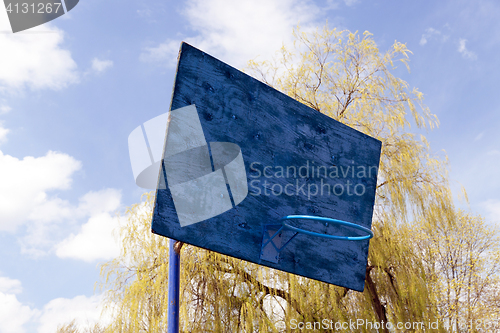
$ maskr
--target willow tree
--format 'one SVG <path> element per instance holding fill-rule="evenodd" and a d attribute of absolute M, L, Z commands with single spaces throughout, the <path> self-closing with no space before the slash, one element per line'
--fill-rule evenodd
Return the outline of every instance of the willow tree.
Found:
<path fill-rule="evenodd" d="M 181 328 L 187 332 L 238 332 L 289 331 L 296 322 L 318 322 L 326 318 L 335 322 L 362 319 L 373 322 L 399 322 L 430 323 L 439 318 L 438 300 L 429 268 L 413 241 L 415 237 L 414 221 L 426 217 L 426 207 L 438 207 L 444 211 L 453 211 L 446 173 L 446 160 L 433 155 L 425 137 L 410 133 L 410 125 L 422 129 L 433 129 L 439 122 L 423 103 L 423 94 L 392 74 L 398 64 L 408 67 L 409 51 L 404 43 L 395 42 L 388 51 L 382 53 L 369 33 L 361 34 L 325 28 L 308 34 L 295 30 L 296 43 L 292 49 L 283 47 L 275 62 L 250 62 L 249 71 L 263 81 L 315 110 L 382 141 L 382 149 L 373 222 L 374 237 L 370 244 L 365 291 L 361 293 L 281 272 L 189 246 L 182 248 L 181 291 Z M 108 303 L 116 310 L 115 321 L 109 328 L 109 332 L 164 332 L 166 325 L 168 248 L 166 240 L 149 232 L 152 203 L 151 194 L 143 204 L 132 207 L 128 221 L 123 228 L 123 253 L 119 258 L 103 266 L 104 288 L 110 290 Z M 369 326 L 361 326 L 354 331 L 371 331 Z M 423 330 L 420 325 L 414 331 Z"/>
<path fill-rule="evenodd" d="M 100 323 L 96 323 L 93 325 L 87 325 L 87 327 L 83 328 L 79 326 L 76 322 L 76 320 L 72 320 L 72 321 L 66 324 L 62 324 L 58 325 L 58 327 L 55 333 L 104 333 L 105 331 L 104 327 L 99 324 Z"/>
<path fill-rule="evenodd" d="M 500 240 L 498 227 L 486 224 L 483 218 L 458 210 L 450 212 L 445 212 L 437 207 L 430 206 L 427 211 L 427 219 L 419 221 L 418 225 L 415 229 L 415 243 L 419 249 L 426 268 L 428 278 L 432 281 L 433 291 L 437 296 L 438 314 L 441 322 L 455 332 L 486 331 L 495 329 L 498 325 L 498 317 L 500 313 L 500 299 L 499 295 L 500 279 Z"/>

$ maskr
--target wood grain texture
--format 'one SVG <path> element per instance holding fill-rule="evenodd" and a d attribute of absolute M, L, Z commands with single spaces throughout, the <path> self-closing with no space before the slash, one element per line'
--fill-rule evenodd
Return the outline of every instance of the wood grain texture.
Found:
<path fill-rule="evenodd" d="M 364 287 L 369 241 L 334 241 L 300 234 L 288 244 L 277 264 L 259 259 L 265 224 L 278 224 L 280 218 L 287 215 L 315 215 L 348 221 L 370 228 L 371 224 L 377 179 L 376 169 L 379 164 L 381 142 L 334 120 L 300 103 L 255 79 L 183 42 L 181 47 L 171 106 L 171 111 L 195 103 L 207 142 L 232 142 L 241 148 L 250 192 L 239 205 L 220 215 L 186 227 L 180 227 L 169 188 L 157 190 L 152 226 L 153 232 L 173 239 L 256 263 L 362 292 Z M 294 225 L 313 231 L 342 235 L 362 235 L 355 230 L 343 227 L 327 226 L 309 221 L 295 221 Z M 281 167 L 290 171 L 281 177 L 275 175 Z M 292 175 L 293 167 L 303 170 L 301 174 Z M 159 178 L 160 184 L 166 181 L 162 172 Z M 336 167 L 339 177 L 331 177 Z M 364 167 L 366 177 L 359 177 Z M 280 188 L 288 192 L 277 195 Z M 352 194 L 356 185 L 357 193 L 362 195 Z M 319 192 L 313 195 L 315 185 Z M 346 191 L 349 184 L 351 196 Z M 267 174 L 262 172 L 267 165 Z M 340 194 L 341 186 L 345 191 Z"/>

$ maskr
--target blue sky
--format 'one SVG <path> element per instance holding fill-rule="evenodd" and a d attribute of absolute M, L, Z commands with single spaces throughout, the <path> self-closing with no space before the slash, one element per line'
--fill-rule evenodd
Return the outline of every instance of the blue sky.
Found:
<path fill-rule="evenodd" d="M 100 296 L 94 293 L 94 283 L 99 279 L 97 265 L 118 255 L 118 247 L 111 233 L 118 223 L 114 213 L 138 202 L 143 191 L 135 185 L 128 154 L 127 139 L 132 130 L 146 121 L 168 111 L 177 52 L 182 39 L 240 69 L 251 59 L 268 60 L 279 47 L 292 41 L 292 28 L 299 23 L 304 28 L 322 27 L 328 19 L 329 26 L 361 32 L 369 30 L 383 52 L 396 40 L 405 43 L 414 54 L 410 57 L 411 74 L 399 69 L 395 72 L 423 92 L 426 104 L 440 119 L 440 128 L 426 134 L 434 152 L 446 151 L 450 162 L 450 175 L 455 193 L 463 184 L 468 192 L 471 209 L 493 223 L 500 223 L 500 179 L 497 174 L 500 162 L 500 85 L 497 75 L 500 71 L 500 4 L 492 0 L 465 1 L 355 0 L 258 0 L 233 2 L 220 0 L 161 1 L 151 0 L 82 0 L 70 13 L 44 25 L 16 34 L 10 33 L 6 11 L 0 9 L 0 332 L 54 332 L 58 324 L 78 317 L 83 323 L 95 321 L 99 315 Z"/>

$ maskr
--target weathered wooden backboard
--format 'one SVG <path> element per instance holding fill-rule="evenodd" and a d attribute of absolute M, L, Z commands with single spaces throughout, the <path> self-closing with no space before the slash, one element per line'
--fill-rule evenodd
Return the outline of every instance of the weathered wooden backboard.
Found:
<path fill-rule="evenodd" d="M 314 215 L 347 221 L 369 228 L 371 224 L 380 154 L 381 142 L 355 130 L 300 103 L 255 79 L 183 42 L 180 52 L 164 147 L 163 164 L 159 177 L 152 226 L 154 233 L 207 249 L 277 269 L 356 290 L 362 291 L 364 287 L 369 241 L 332 240 L 303 234 L 296 235 L 279 254 L 271 244 L 262 245 L 276 230 L 281 218 L 288 215 Z M 304 220 L 290 221 L 295 226 L 312 231 L 337 235 L 364 235 L 355 229 Z M 272 241 L 279 248 L 295 233 L 284 231 Z"/>

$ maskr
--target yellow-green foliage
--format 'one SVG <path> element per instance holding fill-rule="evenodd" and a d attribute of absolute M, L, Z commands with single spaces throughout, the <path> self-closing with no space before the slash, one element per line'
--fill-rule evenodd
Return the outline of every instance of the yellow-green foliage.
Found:
<path fill-rule="evenodd" d="M 500 311 L 499 279 L 500 267 L 500 239 L 497 226 L 488 226 L 480 216 L 474 216 L 463 211 L 444 211 L 440 208 L 431 206 L 427 211 L 426 220 L 421 220 L 416 224 L 415 233 L 416 237 L 415 241 L 422 256 L 422 261 L 426 268 L 426 273 L 434 292 L 437 296 L 438 314 L 441 322 L 470 323 L 477 329 L 485 323 L 498 322 Z M 467 327 L 457 327 L 459 332 L 468 332 Z"/>
<path fill-rule="evenodd" d="M 308 34 L 295 30 L 296 43 L 293 49 L 281 48 L 277 62 L 249 63 L 249 70 L 265 82 L 314 109 L 380 140 L 383 144 L 372 229 L 375 235 L 370 244 L 365 291 L 361 293 L 270 269 L 186 245 L 181 250 L 181 329 L 185 332 L 280 332 L 291 331 L 290 321 L 345 321 L 361 319 L 380 322 L 431 322 L 457 318 L 490 318 L 498 313 L 500 297 L 496 291 L 499 267 L 498 236 L 495 230 L 488 229 L 482 219 L 455 210 L 447 181 L 446 160 L 433 155 L 425 138 L 411 133 L 411 126 L 431 129 L 439 123 L 423 103 L 423 94 L 392 74 L 397 63 L 407 66 L 409 51 L 403 43 L 395 42 L 387 52 L 380 52 L 371 35 L 324 29 Z M 167 239 L 150 233 L 153 194 L 149 194 L 144 202 L 129 208 L 127 221 L 122 228 L 123 250 L 120 257 L 102 266 L 103 288 L 109 291 L 107 305 L 115 310 L 114 321 L 106 332 L 166 332 L 168 253 Z M 446 331 L 441 322 L 438 331 Z"/>
<path fill-rule="evenodd" d="M 74 320 L 69 323 L 64 325 L 58 325 L 58 327 L 56 333 L 103 333 L 106 331 L 105 330 L 102 326 L 98 324 L 94 324 L 93 326 L 89 326 L 83 329 L 77 325 L 75 320 Z"/>

